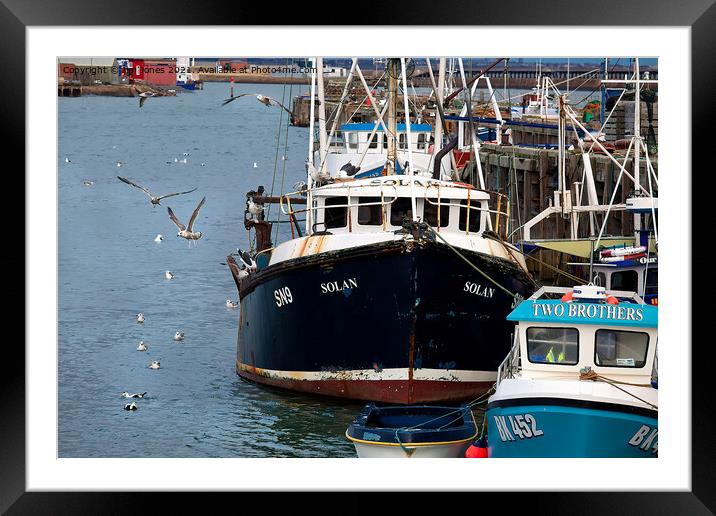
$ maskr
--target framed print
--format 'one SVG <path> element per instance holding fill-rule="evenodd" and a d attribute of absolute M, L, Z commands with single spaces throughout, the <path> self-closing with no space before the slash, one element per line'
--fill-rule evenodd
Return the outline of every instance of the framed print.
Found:
<path fill-rule="evenodd" d="M 707 270 L 710 167 L 699 163 L 709 147 L 715 7 L 706 0 L 685 5 L 611 2 L 540 10 L 525 2 L 505 6 L 423 5 L 424 20 L 414 6 L 375 7 L 377 25 L 339 25 L 305 7 L 271 26 L 252 25 L 257 7 L 241 5 L 214 21 L 206 4 L 147 5 L 135 11 L 83 1 L 64 2 L 62 9 L 12 0 L 0 5 L 6 150 L 26 163 L 26 348 L 9 344 L 5 382 L 0 508 L 11 513 L 40 512 L 51 503 L 59 512 L 132 510 L 123 491 L 352 491 L 357 504 L 362 491 L 490 492 L 499 504 L 501 491 L 523 492 L 514 500 L 538 504 L 551 512 L 713 512 L 711 349 L 699 336 L 709 306 Z M 522 413 L 496 391 L 517 369 L 533 386 L 556 370 L 581 383 L 569 397 L 568 422 L 548 422 L 555 392 L 531 397 Z M 430 437 L 406 437 L 414 423 L 385 416 L 380 431 L 360 425 L 393 407 L 426 407 L 445 403 L 451 415 L 465 405 L 463 423 L 436 424 Z M 486 461 L 364 461 L 381 443 L 376 456 L 438 457 L 457 441 L 459 458 L 487 432 Z M 618 389 L 627 410 L 606 423 L 589 418 L 614 408 L 583 385 Z M 647 271 L 660 250 L 662 301 Z M 636 425 L 625 439 L 611 435 L 616 419 Z M 498 353 L 483 343 L 506 338 Z M 539 313 L 537 291 L 551 295 Z M 662 381 L 658 390 L 657 327 Z M 663 216 L 656 225 L 658 189 Z M 634 263 L 633 279 L 620 262 Z M 138 493 L 151 506 L 151 493 Z M 647 454 L 655 460 L 629 461 Z"/>

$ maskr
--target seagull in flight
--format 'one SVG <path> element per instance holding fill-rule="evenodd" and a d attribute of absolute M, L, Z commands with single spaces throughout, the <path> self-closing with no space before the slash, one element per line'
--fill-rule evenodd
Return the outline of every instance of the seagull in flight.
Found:
<path fill-rule="evenodd" d="M 273 105 L 277 105 L 286 111 L 290 116 L 294 116 L 293 115 L 292 111 L 287 108 L 280 102 L 270 97 L 259 94 L 249 93 L 246 93 L 227 99 L 222 102 L 222 106 L 227 104 L 241 97 L 246 96 L 256 96 L 257 100 L 266 106 L 269 107 Z"/>
<path fill-rule="evenodd" d="M 171 219 L 177 226 L 180 230 L 176 235 L 189 240 L 197 240 L 201 238 L 202 234 L 200 231 L 194 232 L 193 227 L 199 212 L 205 202 L 205 198 L 204 196 L 193 212 L 187 226 L 184 226 L 178 219 L 170 207 L 168 207 L 168 212 Z"/>
<path fill-rule="evenodd" d="M 183 192 L 178 192 L 167 194 L 160 196 L 153 196 L 147 188 L 133 182 L 121 176 L 116 176 L 125 183 L 140 189 L 146 193 L 150 197 L 150 201 L 156 208 L 156 205 L 160 205 L 160 200 L 166 198 L 179 195 L 191 193 L 198 188 Z"/>
<path fill-rule="evenodd" d="M 154 97 L 156 93 L 148 92 L 144 92 L 139 94 L 140 99 L 139 100 L 139 108 L 143 107 L 144 103 L 146 102 L 147 98 Z"/>

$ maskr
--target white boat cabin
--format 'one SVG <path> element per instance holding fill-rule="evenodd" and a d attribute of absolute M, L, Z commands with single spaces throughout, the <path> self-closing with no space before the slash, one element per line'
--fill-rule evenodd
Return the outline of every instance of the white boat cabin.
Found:
<path fill-rule="evenodd" d="M 638 295 L 632 292 L 607 291 L 603 288 L 590 285 L 573 288 L 543 287 L 513 310 L 508 319 L 516 322 L 515 346 L 498 370 L 498 382 L 505 377 L 515 377 L 537 379 L 577 379 L 586 368 L 614 380 L 645 384 L 649 384 L 652 377 L 658 338 L 657 334 L 658 308 L 645 304 Z M 564 295 L 561 299 L 541 298 L 547 294 Z"/>

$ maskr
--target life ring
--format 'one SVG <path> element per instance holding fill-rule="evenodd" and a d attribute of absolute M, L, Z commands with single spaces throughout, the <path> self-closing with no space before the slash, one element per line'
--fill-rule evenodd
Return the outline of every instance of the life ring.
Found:
<path fill-rule="evenodd" d="M 617 305 L 619 304 L 619 300 L 614 296 L 611 296 L 611 295 L 607 297 L 606 302 L 609 304 L 613 305 Z"/>

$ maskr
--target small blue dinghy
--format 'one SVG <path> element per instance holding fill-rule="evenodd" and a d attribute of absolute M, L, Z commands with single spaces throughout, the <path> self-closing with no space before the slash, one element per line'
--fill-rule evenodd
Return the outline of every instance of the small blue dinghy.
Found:
<path fill-rule="evenodd" d="M 422 405 L 394 406 L 378 406 L 374 403 L 369 403 L 364 408 L 347 429 L 346 436 L 354 445 L 359 458 L 425 458 L 464 457 L 465 452 L 477 434 L 477 426 L 469 406 L 465 405 L 454 407 Z"/>

